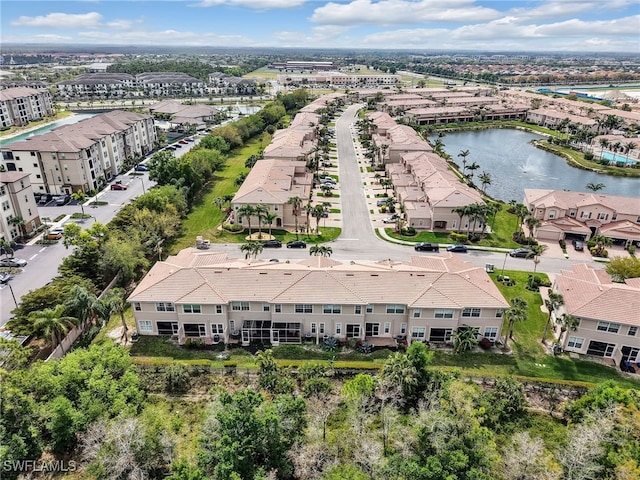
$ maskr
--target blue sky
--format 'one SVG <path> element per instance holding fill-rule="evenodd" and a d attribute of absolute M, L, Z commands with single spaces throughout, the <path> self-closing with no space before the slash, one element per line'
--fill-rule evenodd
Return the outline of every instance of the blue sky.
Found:
<path fill-rule="evenodd" d="M 182 45 L 195 46 L 416 49 L 587 52 L 640 53 L 640 2 L 636 0 L 524 0 L 520 1 L 448 0 L 273 0 L 117 1 L 103 0 L 57 1 L 2 0 L 0 4 L 0 41 L 4 43 L 26 43 L 120 45 Z"/>

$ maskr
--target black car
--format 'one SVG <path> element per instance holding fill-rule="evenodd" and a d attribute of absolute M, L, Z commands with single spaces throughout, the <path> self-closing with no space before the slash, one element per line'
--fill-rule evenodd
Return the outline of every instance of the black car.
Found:
<path fill-rule="evenodd" d="M 457 245 L 453 245 L 447 246 L 447 251 L 451 252 L 462 253 L 466 253 L 468 248 L 464 245 L 458 244 Z"/>
<path fill-rule="evenodd" d="M 423 242 L 415 244 L 414 249 L 417 251 L 435 251 L 435 252 L 439 251 L 439 245 L 426 242 Z"/>
<path fill-rule="evenodd" d="M 533 251 L 527 248 L 519 248 L 509 252 L 510 257 L 527 258 L 533 256 Z"/>
<path fill-rule="evenodd" d="M 144 165 L 140 164 L 135 167 L 135 171 L 148 171 L 148 167 Z"/>
<path fill-rule="evenodd" d="M 282 242 L 278 240 L 270 240 L 263 242 L 262 245 L 265 248 L 281 248 L 282 246 Z"/>
<path fill-rule="evenodd" d="M 306 244 L 304 241 L 300 240 L 294 240 L 296 241 L 291 241 L 287 243 L 287 248 L 306 248 Z"/>

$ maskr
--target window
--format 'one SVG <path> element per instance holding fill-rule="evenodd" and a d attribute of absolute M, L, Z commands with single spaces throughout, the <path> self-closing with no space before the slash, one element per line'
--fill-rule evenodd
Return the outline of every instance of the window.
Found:
<path fill-rule="evenodd" d="M 329 304 L 323 306 L 323 313 L 326 314 L 340 314 L 341 312 L 341 305 L 337 305 Z"/>
<path fill-rule="evenodd" d="M 133 302 L 133 306 L 135 311 L 141 311 L 141 306 L 140 302 Z"/>
<path fill-rule="evenodd" d="M 148 320 L 139 320 L 138 323 L 138 327 L 141 332 L 152 332 L 153 330 L 152 322 Z"/>
<path fill-rule="evenodd" d="M 282 308 L 281 304 L 274 304 L 274 312 L 277 313 L 281 313 L 282 309 Z"/>
<path fill-rule="evenodd" d="M 468 308 L 464 308 L 462 313 L 462 317 L 480 317 L 481 308 L 470 308 L 466 307 Z"/>
<path fill-rule="evenodd" d="M 374 305 L 372 304 L 368 304 L 366 307 L 366 313 L 373 313 L 374 311 Z"/>
<path fill-rule="evenodd" d="M 453 310 L 451 309 L 435 309 L 435 318 L 446 318 L 448 319 L 453 318 Z"/>
<path fill-rule="evenodd" d="M 551 210 L 550 209 L 548 218 L 551 219 L 555 219 L 556 217 L 556 212 L 555 210 Z"/>
<path fill-rule="evenodd" d="M 636 326 L 630 326 L 628 330 L 628 336 L 636 336 L 638 331 L 638 327 Z"/>
<path fill-rule="evenodd" d="M 325 323 L 319 323 L 319 334 L 325 335 Z"/>
<path fill-rule="evenodd" d="M 311 325 L 311 334 L 315 335 L 317 332 L 317 326 L 315 322 L 312 322 Z"/>
<path fill-rule="evenodd" d="M 484 337 L 494 342 L 497 337 L 498 331 L 498 327 L 485 327 L 484 332 Z"/>
<path fill-rule="evenodd" d="M 413 327 L 412 330 L 411 334 L 412 340 L 417 341 L 424 341 L 425 339 L 425 334 L 426 328 L 424 327 Z"/>
<path fill-rule="evenodd" d="M 163 312 L 174 312 L 175 310 L 174 305 L 170 302 L 157 302 L 156 305 L 156 311 Z"/>
<path fill-rule="evenodd" d="M 401 323 L 400 333 L 403 335 L 405 335 L 407 331 L 407 324 L 405 323 Z"/>
<path fill-rule="evenodd" d="M 235 302 L 231 302 L 232 310 L 235 311 L 249 311 L 249 302 L 243 301 L 237 302 L 239 301 L 233 301 Z"/>
<path fill-rule="evenodd" d="M 197 304 L 184 304 L 183 307 L 183 311 L 184 313 L 195 314 L 200 314 L 201 312 L 201 305 Z"/>
<path fill-rule="evenodd" d="M 600 220 L 607 220 L 608 216 L 608 214 L 604 213 L 599 213 L 597 218 Z"/>
<path fill-rule="evenodd" d="M 451 341 L 452 332 L 452 328 L 443 329 L 445 328 L 430 328 L 430 334 L 429 341 L 434 342 L 447 342 Z"/>
<path fill-rule="evenodd" d="M 223 313 L 223 309 L 222 305 L 216 305 L 215 308 L 216 314 L 221 314 Z"/>
<path fill-rule="evenodd" d="M 495 317 L 497 318 L 501 318 L 503 316 L 504 310 L 505 309 L 497 309 L 496 312 Z"/>
<path fill-rule="evenodd" d="M 611 333 L 618 333 L 619 331 L 620 325 L 616 323 L 613 323 L 604 321 L 600 321 L 597 325 L 597 330 L 599 331 L 603 331 Z"/>
<path fill-rule="evenodd" d="M 389 334 L 390 333 L 391 323 L 389 322 L 385 322 L 384 325 L 384 332 L 385 334 Z"/>
<path fill-rule="evenodd" d="M 223 334 L 224 330 L 224 328 L 223 324 L 219 323 L 215 324 L 216 323 L 212 323 L 211 326 L 211 334 Z"/>
<path fill-rule="evenodd" d="M 420 318 L 421 316 L 421 309 L 417 308 L 414 308 L 413 311 L 413 318 Z"/>
<path fill-rule="evenodd" d="M 310 304 L 295 304 L 295 313 L 313 313 L 313 306 Z"/>
<path fill-rule="evenodd" d="M 342 323 L 336 323 L 335 326 L 335 331 L 336 335 L 340 335 L 342 331 Z"/>
<path fill-rule="evenodd" d="M 269 312 L 270 310 L 270 304 L 268 303 L 263 303 L 263 312 Z"/>
<path fill-rule="evenodd" d="M 359 315 L 362 313 L 362 306 L 360 305 L 356 305 L 354 308 L 354 314 Z"/>
<path fill-rule="evenodd" d="M 567 347 L 570 348 L 580 349 L 583 347 L 584 339 L 585 338 L 582 338 L 570 336 L 567 343 Z"/>
<path fill-rule="evenodd" d="M 404 305 L 396 304 L 390 304 L 386 306 L 386 313 L 389 314 L 403 314 L 405 313 L 405 309 Z"/>

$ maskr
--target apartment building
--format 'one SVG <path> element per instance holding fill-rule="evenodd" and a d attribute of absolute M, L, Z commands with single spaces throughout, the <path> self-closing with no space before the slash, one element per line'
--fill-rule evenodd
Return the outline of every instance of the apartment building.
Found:
<path fill-rule="evenodd" d="M 564 332 L 562 340 L 562 347 L 568 351 L 610 359 L 617 365 L 624 360 L 635 363 L 640 361 L 640 293 L 640 278 L 627 279 L 625 283 L 613 283 L 605 271 L 586 265 L 575 265 L 572 270 L 564 270 L 555 279 L 553 289 L 563 295 L 565 303 L 557 312 L 557 319 L 561 318 L 562 314 L 571 315 L 579 320 L 578 328 Z M 557 320 L 556 331 L 560 332 L 560 325 Z"/>
<path fill-rule="evenodd" d="M 247 345 L 253 342 L 269 342 L 273 345 L 321 340 L 325 337 L 334 337 L 343 341 L 354 339 L 378 345 L 395 345 L 396 339 L 448 343 L 458 328 L 473 328 L 479 336 L 494 341 L 500 339 L 503 311 L 510 306 L 484 270 L 450 254 L 439 256 L 416 256 L 410 262 L 344 263 L 325 257 L 311 257 L 300 262 L 276 263 L 259 260 L 248 261 L 230 258 L 225 254 L 199 251 L 190 247 L 153 266 L 128 299 L 132 306 L 139 334 L 176 336 L 180 343 L 197 340 L 207 344 L 232 342 Z"/>
<path fill-rule="evenodd" d="M 145 155 L 153 149 L 157 137 L 151 115 L 115 110 L 72 124 L 59 127 L 45 134 L 31 137 L 26 140 L 12 143 L 0 149 L 6 171 L 24 172 L 29 175 L 32 186 L 37 193 L 62 194 L 69 194 L 78 190 L 87 191 L 99 188 L 112 176 L 120 172 L 126 159 Z"/>
<path fill-rule="evenodd" d="M 626 197 L 596 193 L 537 189 L 525 189 L 523 202 L 535 218 L 541 221 L 541 225 L 534 232 L 537 239 L 548 240 L 574 239 L 584 241 L 589 239 L 592 235 L 600 234 L 611 238 L 615 244 L 624 246 L 633 243 L 640 247 L 640 198 Z"/>
<path fill-rule="evenodd" d="M 47 90 L 36 89 L 24 87 L 17 87 L 13 88 L 0 89 L 0 128 L 7 128 L 13 126 L 23 126 L 32 121 L 40 120 L 54 113 L 51 93 Z"/>
<path fill-rule="evenodd" d="M 41 221 L 38 213 L 37 204 L 29 179 L 29 174 L 22 172 L 6 172 L 0 172 L 0 237 L 9 242 L 14 241 L 20 237 L 28 235 L 41 225 Z"/>

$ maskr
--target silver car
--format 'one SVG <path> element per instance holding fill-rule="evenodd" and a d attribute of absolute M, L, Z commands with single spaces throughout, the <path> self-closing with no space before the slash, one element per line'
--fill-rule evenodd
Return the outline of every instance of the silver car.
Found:
<path fill-rule="evenodd" d="M 4 259 L 0 259 L 0 267 L 10 267 L 17 268 L 26 266 L 28 262 L 26 260 L 19 258 L 2 258 Z"/>

